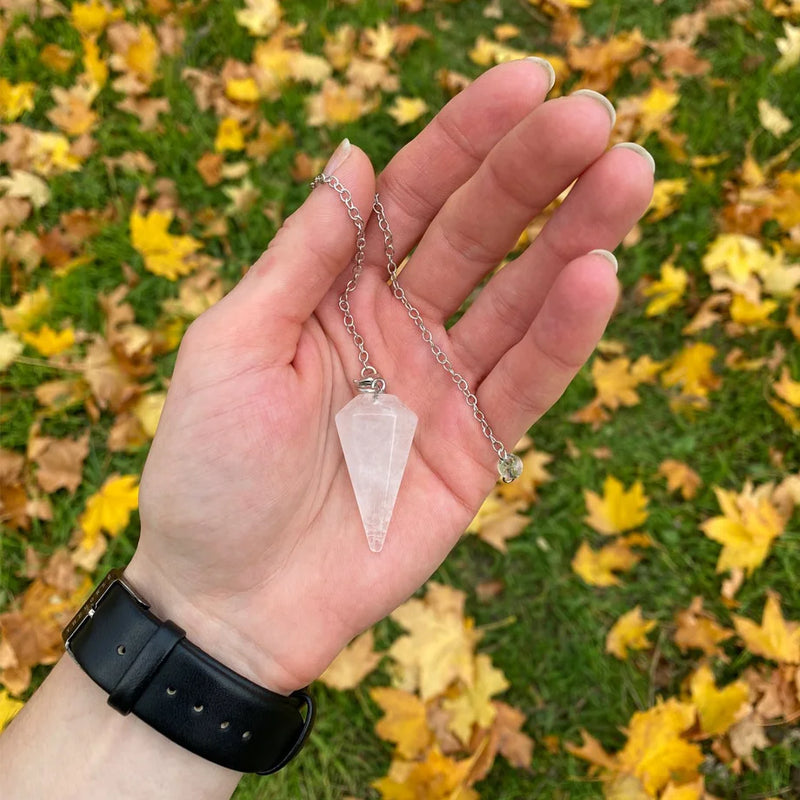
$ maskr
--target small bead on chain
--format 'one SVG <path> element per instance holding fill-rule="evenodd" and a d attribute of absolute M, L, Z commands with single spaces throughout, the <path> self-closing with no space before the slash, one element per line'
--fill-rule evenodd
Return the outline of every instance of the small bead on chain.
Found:
<path fill-rule="evenodd" d="M 418 310 L 410 301 L 397 279 L 398 267 L 394 260 L 394 248 L 392 234 L 385 211 L 377 193 L 372 206 L 383 234 L 389 279 L 394 296 L 401 302 L 415 326 L 419 329 L 423 339 L 429 346 L 437 363 L 448 373 L 465 398 L 467 404 L 498 457 L 498 471 L 504 482 L 509 483 L 521 475 L 523 466 L 520 457 L 507 450 L 501 441 L 496 437 L 467 381 L 454 367 L 446 353 L 435 343 Z M 336 176 L 331 176 L 321 173 L 311 183 L 312 188 L 324 183 L 337 192 L 356 228 L 356 255 L 352 276 L 339 300 L 339 308 L 343 311 L 345 328 L 350 333 L 359 352 L 358 358 L 362 366 L 360 380 L 355 381 L 360 391 L 381 393 L 387 384 L 370 363 L 363 337 L 357 332 L 349 301 L 350 294 L 354 291 L 363 268 L 366 248 L 365 222 L 353 202 L 351 194 Z"/>

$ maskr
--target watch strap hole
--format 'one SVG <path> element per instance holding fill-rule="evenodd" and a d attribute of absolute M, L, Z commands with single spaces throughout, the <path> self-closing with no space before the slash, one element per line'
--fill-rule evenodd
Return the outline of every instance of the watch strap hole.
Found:
<path fill-rule="evenodd" d="M 126 651 L 126 648 L 124 644 L 119 644 L 116 649 L 117 653 L 121 656 L 125 655 Z"/>

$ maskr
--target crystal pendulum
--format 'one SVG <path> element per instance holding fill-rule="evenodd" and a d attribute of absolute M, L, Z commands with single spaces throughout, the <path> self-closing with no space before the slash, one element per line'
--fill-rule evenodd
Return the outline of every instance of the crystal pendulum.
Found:
<path fill-rule="evenodd" d="M 352 276 L 339 299 L 345 327 L 353 339 L 361 366 L 361 378 L 354 381 L 360 393 L 336 414 L 335 421 L 346 463 L 370 550 L 377 553 L 382 550 L 411 447 L 418 417 L 394 395 L 385 394 L 386 383 L 370 363 L 363 337 L 357 331 L 350 304 L 350 294 L 354 291 L 363 268 L 366 245 L 364 221 L 352 200 L 351 194 L 335 176 L 322 173 L 310 185 L 326 184 L 337 192 L 356 228 L 356 253 Z M 511 482 L 522 473 L 522 461 L 518 456 L 508 451 L 492 431 L 467 381 L 453 366 L 446 354 L 435 344 L 418 311 L 411 303 L 397 281 L 398 267 L 394 260 L 392 235 L 383 207 L 376 193 L 373 207 L 383 233 L 389 280 L 394 295 L 402 304 L 430 347 L 437 361 L 448 373 L 464 395 L 467 403 L 498 458 L 498 470 L 504 482 Z"/>
<path fill-rule="evenodd" d="M 340 410 L 335 418 L 337 429 L 370 549 L 379 553 L 383 547 L 401 481 L 406 465 L 417 423 L 417 416 L 395 396 L 378 391 L 374 388 L 375 380 L 368 379 L 356 382 L 362 392 Z"/>

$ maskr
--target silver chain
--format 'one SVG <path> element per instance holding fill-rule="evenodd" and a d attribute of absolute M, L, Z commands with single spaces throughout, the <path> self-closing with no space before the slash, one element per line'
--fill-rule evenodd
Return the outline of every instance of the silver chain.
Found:
<path fill-rule="evenodd" d="M 464 397 L 476 421 L 480 424 L 483 435 L 488 439 L 499 460 L 498 471 L 505 482 L 511 482 L 522 473 L 522 461 L 513 452 L 509 452 L 503 444 L 495 435 L 466 379 L 455 368 L 447 355 L 434 341 L 431 331 L 426 327 L 419 311 L 410 301 L 398 281 L 398 266 L 394 259 L 393 237 L 385 211 L 377 192 L 372 206 L 383 234 L 389 279 L 394 296 L 400 301 L 432 352 L 436 361 L 450 376 Z M 362 366 L 360 379 L 355 381 L 359 391 L 381 393 L 386 389 L 386 382 L 369 362 L 369 356 L 363 337 L 357 332 L 349 301 L 350 295 L 355 289 L 363 269 L 366 249 L 365 223 L 353 201 L 351 193 L 336 177 L 320 173 L 311 184 L 312 188 L 323 183 L 330 186 L 339 196 L 356 228 L 356 253 L 352 276 L 339 299 L 338 305 L 344 316 L 344 324 L 359 352 L 358 359 Z"/>

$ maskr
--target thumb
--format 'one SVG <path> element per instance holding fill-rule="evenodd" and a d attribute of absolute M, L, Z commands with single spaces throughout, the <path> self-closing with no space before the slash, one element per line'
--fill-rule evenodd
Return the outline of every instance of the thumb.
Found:
<path fill-rule="evenodd" d="M 218 321 L 227 328 L 243 323 L 251 333 L 256 330 L 267 351 L 267 362 L 274 366 L 290 363 L 293 359 L 302 327 L 328 292 L 336 279 L 352 263 L 356 250 L 356 225 L 342 207 L 342 198 L 325 186 L 317 186 L 298 210 L 288 217 L 265 251 L 235 288 L 217 307 L 227 319 Z M 375 175 L 370 161 L 364 152 L 344 139 L 334 153 L 323 171 L 326 176 L 335 175 L 351 196 L 366 225 L 370 215 L 375 191 Z"/>

